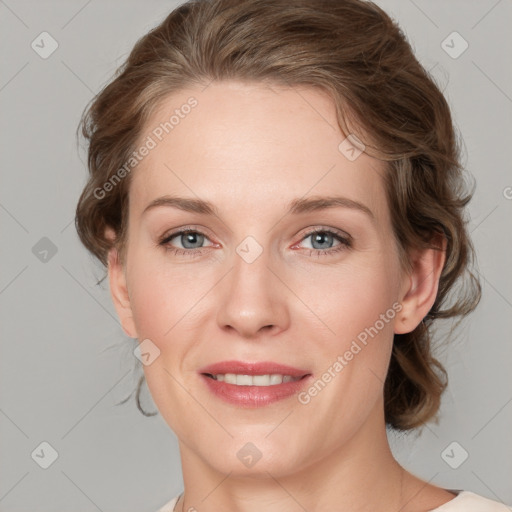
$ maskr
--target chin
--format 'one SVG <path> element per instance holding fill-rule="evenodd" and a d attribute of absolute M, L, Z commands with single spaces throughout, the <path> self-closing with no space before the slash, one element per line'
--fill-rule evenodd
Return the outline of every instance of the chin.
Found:
<path fill-rule="evenodd" d="M 216 443 L 215 449 L 202 454 L 202 458 L 213 468 L 217 471 L 224 474 L 230 474 L 230 478 L 237 477 L 242 478 L 269 479 L 269 474 L 275 477 L 286 476 L 296 471 L 300 467 L 300 462 L 296 457 L 302 450 L 276 439 L 276 443 L 264 438 L 268 435 L 268 430 L 259 437 L 254 437 L 250 441 L 245 435 L 243 440 L 232 439 L 223 443 Z"/>

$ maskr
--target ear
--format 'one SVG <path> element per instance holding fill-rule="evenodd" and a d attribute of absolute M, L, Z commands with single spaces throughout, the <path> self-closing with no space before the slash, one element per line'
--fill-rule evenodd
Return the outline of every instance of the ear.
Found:
<path fill-rule="evenodd" d="M 417 249 L 409 252 L 412 270 L 404 275 L 404 283 L 401 291 L 402 301 L 401 299 L 402 309 L 395 324 L 394 334 L 403 334 L 413 331 L 430 311 L 436 299 L 439 281 L 446 257 L 446 237 L 439 235 L 434 241 L 438 248 Z"/>
<path fill-rule="evenodd" d="M 108 273 L 111 296 L 124 332 L 131 338 L 137 337 L 128 291 L 125 272 L 123 265 L 120 260 L 119 253 L 117 248 L 111 248 L 108 254 Z M 115 240 L 115 235 L 111 228 L 106 228 L 105 236 L 111 240 Z"/>

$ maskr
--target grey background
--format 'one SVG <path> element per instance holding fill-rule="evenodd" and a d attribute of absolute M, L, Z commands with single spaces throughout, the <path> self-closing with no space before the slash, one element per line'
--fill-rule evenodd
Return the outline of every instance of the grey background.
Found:
<path fill-rule="evenodd" d="M 0 91 L 2 157 L 0 199 L 0 218 L 2 234 L 0 274 L 1 342 L 0 375 L 0 511 L 153 511 L 183 489 L 176 438 L 159 415 L 147 419 L 138 412 L 132 397 L 125 405 L 115 405 L 131 393 L 142 370 L 132 351 L 137 342 L 124 336 L 116 317 L 106 285 L 95 284 L 104 273 L 80 245 L 73 224 L 75 206 L 86 176 L 85 152 L 76 148 L 75 131 L 83 108 L 119 66 L 137 40 L 177 5 L 177 1 L 53 1 L 0 0 L 0 33 L 2 56 Z M 445 92 L 465 142 L 465 164 L 476 179 L 477 189 L 471 208 L 471 232 L 476 246 L 484 289 L 480 307 L 460 328 L 458 338 L 438 351 L 451 376 L 438 425 L 430 424 L 421 432 L 399 437 L 389 434 L 393 449 L 399 461 L 419 476 L 445 488 L 469 490 L 512 505 L 512 387 L 511 380 L 512 274 L 509 267 L 511 248 L 512 176 L 509 157 L 512 99 L 510 62 L 512 7 L 511 0 L 452 1 L 382 0 L 376 2 L 399 21 L 425 67 L 433 72 Z M 43 60 L 30 45 L 43 30 L 49 32 L 59 45 L 54 54 Z M 458 58 L 451 58 L 440 44 L 455 30 L 470 44 Z M 31 455 L 46 440 L 58 453 L 57 460 L 43 470 Z M 470 456 L 455 470 L 440 455 L 455 440 L 460 446 L 448 450 L 452 461 L 460 461 L 465 449 Z M 448 39 L 453 51 L 461 50 L 460 41 Z M 146 387 L 146 407 L 155 410 Z"/>

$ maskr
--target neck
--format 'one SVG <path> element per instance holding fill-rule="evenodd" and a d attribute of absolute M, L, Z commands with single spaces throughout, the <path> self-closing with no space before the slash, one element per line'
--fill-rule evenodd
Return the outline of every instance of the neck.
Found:
<path fill-rule="evenodd" d="M 292 469 L 284 476 L 274 477 L 271 469 L 250 476 L 238 475 L 233 472 L 225 474 L 218 471 L 186 446 L 180 443 L 180 448 L 185 492 L 175 510 L 195 510 L 203 512 L 212 512 L 220 510 L 248 512 L 265 511 L 303 511 L 348 510 L 356 512 L 375 512 L 401 509 L 411 498 L 404 486 L 404 471 L 394 458 L 389 447 L 383 415 L 378 408 L 350 439 L 329 454 L 297 470 Z"/>

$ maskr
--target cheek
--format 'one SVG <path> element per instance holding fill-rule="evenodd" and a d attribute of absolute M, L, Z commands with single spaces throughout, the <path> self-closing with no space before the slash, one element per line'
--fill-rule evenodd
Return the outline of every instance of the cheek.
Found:
<path fill-rule="evenodd" d="M 165 339 L 171 338 L 174 330 L 179 329 L 181 322 L 186 322 L 194 313 L 204 292 L 204 276 L 199 275 L 191 266 L 185 265 L 178 267 L 164 264 L 160 261 L 150 261 L 135 256 L 132 260 L 132 265 L 128 277 L 128 285 L 130 292 L 130 301 L 135 325 L 140 339 L 149 338 L 158 345 Z"/>
<path fill-rule="evenodd" d="M 300 402 L 320 417 L 330 416 L 337 425 L 339 439 L 352 435 L 354 429 L 363 423 L 373 409 L 377 401 L 381 399 L 393 343 L 393 326 L 401 307 L 397 300 L 395 279 L 392 275 L 392 265 L 387 273 L 384 265 L 372 265 L 368 264 L 337 275 L 335 280 L 324 286 L 324 293 L 317 293 L 317 307 L 323 306 L 323 312 L 319 315 L 331 331 L 320 337 L 308 348 L 320 365 L 314 382 L 299 398 Z"/>
<path fill-rule="evenodd" d="M 201 309 L 200 299 L 204 293 L 204 284 L 199 280 L 190 278 L 191 271 L 195 273 L 190 266 L 183 265 L 180 269 L 145 259 L 132 257 L 132 266 L 128 275 L 128 284 L 130 292 L 130 300 L 134 321 L 140 341 L 150 339 L 160 351 L 159 355 L 151 364 L 143 366 L 146 381 L 153 400 L 158 409 L 172 429 L 182 438 L 187 438 L 187 434 L 193 427 L 190 419 L 178 420 L 175 413 L 177 403 L 184 410 L 192 410 L 194 402 L 178 383 L 183 380 L 183 363 L 188 361 L 188 356 L 193 347 L 195 337 L 190 335 L 191 323 Z M 196 419 L 200 412 L 195 410 L 192 419 Z"/>
<path fill-rule="evenodd" d="M 343 338 L 358 339 L 364 343 L 366 332 L 371 331 L 374 336 L 378 334 L 387 335 L 392 329 L 397 308 L 396 301 L 397 296 L 393 289 L 393 283 L 389 283 L 385 276 L 371 276 L 368 280 L 362 276 L 354 275 L 347 284 L 344 290 L 332 301 L 335 306 L 331 312 L 334 320 Z"/>
<path fill-rule="evenodd" d="M 397 300 L 399 288 L 397 266 L 395 261 L 383 254 L 381 258 L 370 258 L 362 259 L 355 264 L 305 273 L 301 280 L 302 286 L 301 297 L 324 322 L 330 329 L 335 338 L 346 340 L 356 337 L 361 332 L 377 323 L 380 331 L 386 332 L 391 329 L 396 313 L 397 306 L 393 307 Z M 382 320 L 381 315 L 387 315 Z"/>
<path fill-rule="evenodd" d="M 391 353 L 394 331 L 394 324 L 402 307 L 398 300 L 398 267 L 395 260 L 388 258 L 383 254 L 381 260 L 366 261 L 366 264 L 352 267 L 349 272 L 340 273 L 324 287 L 324 294 L 317 292 L 319 308 L 323 303 L 323 312 L 320 316 L 329 327 L 332 334 L 325 339 L 330 341 L 324 346 L 324 356 L 333 364 L 337 361 L 341 364 L 336 367 L 345 374 L 349 374 L 362 385 L 365 381 L 375 392 L 385 378 Z"/>

